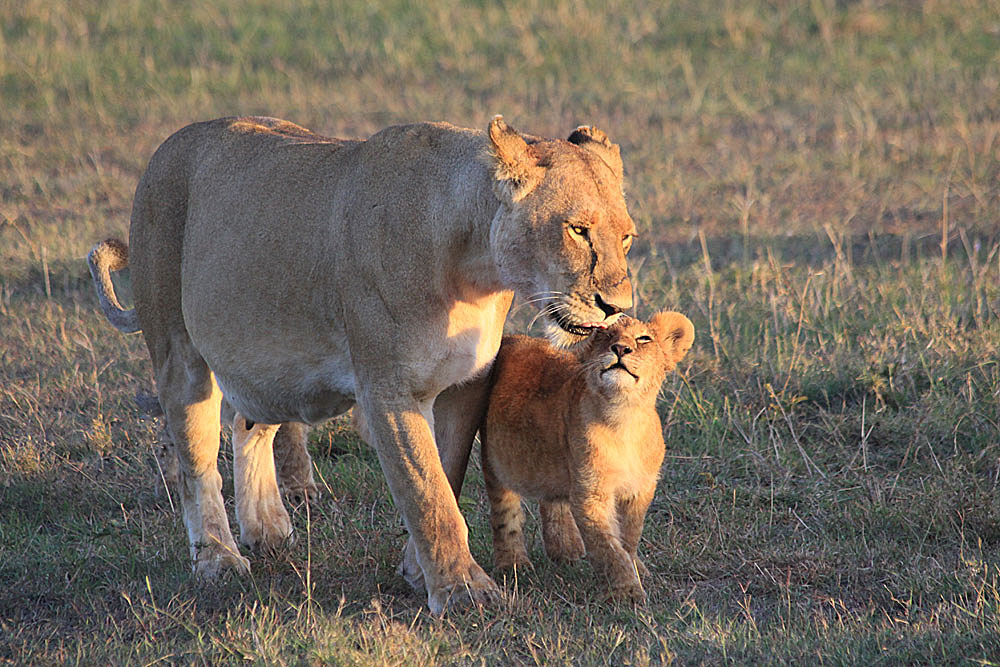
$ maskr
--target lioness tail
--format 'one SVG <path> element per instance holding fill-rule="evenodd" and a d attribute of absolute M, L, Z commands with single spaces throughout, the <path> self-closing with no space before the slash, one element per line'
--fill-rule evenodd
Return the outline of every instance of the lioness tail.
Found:
<path fill-rule="evenodd" d="M 123 308 L 118 299 L 110 276 L 111 271 L 120 271 L 128 266 L 128 246 L 118 239 L 107 239 L 96 244 L 87 256 L 88 266 L 96 287 L 102 311 L 113 326 L 124 333 L 135 333 L 141 330 L 135 310 Z"/>

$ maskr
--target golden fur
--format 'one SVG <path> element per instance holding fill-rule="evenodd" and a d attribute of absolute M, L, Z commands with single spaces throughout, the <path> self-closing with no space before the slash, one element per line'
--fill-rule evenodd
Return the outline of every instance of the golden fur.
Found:
<path fill-rule="evenodd" d="M 522 496 L 540 501 L 544 544 L 547 554 L 555 560 L 574 560 L 586 554 L 596 569 L 607 578 L 612 597 L 637 601 L 645 598 L 638 574 L 647 572 L 637 557 L 637 548 L 646 511 L 653 496 L 664 452 L 661 423 L 654 404 L 664 377 L 689 350 L 695 334 L 690 320 L 677 312 L 656 314 L 648 324 L 624 316 L 607 329 L 597 331 L 571 351 L 555 349 L 544 340 L 517 336 L 504 338 L 497 359 L 486 421 L 481 433 L 483 468 L 490 504 L 496 566 L 503 568 L 530 565 L 523 534 Z"/>
<path fill-rule="evenodd" d="M 486 376 L 500 343 L 504 320 L 514 294 L 540 302 L 547 319 L 568 339 L 579 338 L 632 304 L 624 254 L 635 231 L 622 194 L 622 166 L 618 148 L 599 130 L 581 126 L 566 141 L 523 136 L 497 116 L 484 132 L 434 122 L 390 127 L 365 140 L 327 139 L 289 122 L 266 118 L 228 118 L 189 125 L 168 138 L 154 155 L 136 190 L 128 245 L 113 240 L 96 245 L 89 260 L 104 312 L 122 331 L 142 330 L 151 356 L 159 397 L 178 456 L 181 503 L 195 572 L 206 577 L 249 568 L 229 530 L 217 462 L 222 398 L 233 406 L 236 505 L 242 543 L 266 549 L 285 542 L 292 526 L 278 495 L 271 441 L 285 422 L 313 423 L 343 413 L 356 402 L 363 409 L 387 482 L 411 536 L 400 571 L 412 585 L 426 592 L 431 610 L 441 612 L 450 602 L 491 601 L 498 589 L 469 553 L 466 526 L 456 503 L 474 435 L 485 409 Z M 125 310 L 115 297 L 109 272 L 130 266 L 135 302 L 134 311 Z M 303 442 L 296 436 L 297 466 L 309 465 Z"/>

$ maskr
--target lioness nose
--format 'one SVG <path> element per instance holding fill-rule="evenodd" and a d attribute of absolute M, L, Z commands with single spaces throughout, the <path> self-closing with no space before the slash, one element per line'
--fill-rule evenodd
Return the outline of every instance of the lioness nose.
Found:
<path fill-rule="evenodd" d="M 627 306 L 621 306 L 612 302 L 608 302 L 599 294 L 595 294 L 595 303 L 605 314 L 606 318 L 624 311 Z"/>
<path fill-rule="evenodd" d="M 625 356 L 625 355 L 629 354 L 634 350 L 629 346 L 622 343 L 616 343 L 611 346 L 612 351 L 620 358 Z"/>

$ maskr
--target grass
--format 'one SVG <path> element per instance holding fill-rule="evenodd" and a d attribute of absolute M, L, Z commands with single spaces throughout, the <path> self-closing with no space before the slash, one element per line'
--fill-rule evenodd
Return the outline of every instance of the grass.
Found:
<path fill-rule="evenodd" d="M 645 2 L 347 3 L 129 1 L 109 4 L 0 1 L 0 448 L 0 661 L 15 663 L 582 663 L 999 664 L 1000 649 L 1000 20 L 991 2 Z M 253 561 L 254 576 L 203 589 L 190 580 L 177 501 L 162 489 L 152 454 L 159 426 L 139 414 L 132 397 L 152 385 L 141 339 L 118 335 L 100 316 L 82 257 L 97 238 L 125 234 L 134 185 L 153 150 L 170 132 L 191 121 L 237 112 L 283 116 L 324 133 L 363 136 L 392 122 L 436 118 L 481 127 L 498 111 L 519 129 L 561 137 L 581 122 L 597 124 L 623 146 L 632 212 L 642 235 L 631 256 L 639 314 L 667 306 L 689 314 L 698 332 L 694 350 L 663 391 L 668 455 L 641 545 L 653 574 L 646 608 L 602 605 L 588 565 L 556 566 L 543 559 L 535 525 L 535 570 L 507 583 L 501 607 L 432 619 L 394 571 L 405 537 L 373 454 L 339 421 L 315 430 L 310 441 L 324 497 L 294 517 L 300 541 L 285 554 Z M 476 559 L 491 563 L 485 496 L 475 462 L 462 500 Z M 510 325 L 522 330 L 532 314 L 522 307 Z"/>

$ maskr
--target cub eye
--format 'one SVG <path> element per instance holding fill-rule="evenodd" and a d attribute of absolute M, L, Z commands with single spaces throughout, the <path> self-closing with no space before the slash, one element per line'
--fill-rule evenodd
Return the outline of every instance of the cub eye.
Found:
<path fill-rule="evenodd" d="M 622 238 L 622 245 L 626 253 L 628 252 L 632 244 L 635 235 L 627 234 Z"/>
<path fill-rule="evenodd" d="M 641 335 L 636 337 L 636 342 L 639 344 L 644 344 L 649 343 L 653 341 L 652 337 L 648 335 Z"/>
<path fill-rule="evenodd" d="M 569 228 L 571 232 L 575 235 L 585 239 L 589 237 L 589 228 L 585 226 L 579 225 L 570 225 Z"/>

